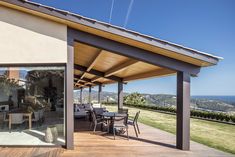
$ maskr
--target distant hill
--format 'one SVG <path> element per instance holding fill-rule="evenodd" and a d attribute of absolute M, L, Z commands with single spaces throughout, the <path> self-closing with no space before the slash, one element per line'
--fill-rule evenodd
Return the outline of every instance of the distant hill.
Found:
<path fill-rule="evenodd" d="M 203 110 L 223 111 L 224 112 L 235 112 L 235 96 L 192 96 L 191 101 L 191 108 Z M 176 97 L 175 95 L 163 94 L 142 94 L 146 99 L 146 104 L 149 105 L 168 106 L 175 107 L 176 105 Z M 103 91 L 101 97 L 101 101 L 104 102 L 117 102 L 117 93 Z M 97 91 L 92 90 L 92 94 L 91 95 L 92 99 L 90 100 L 97 101 L 98 99 L 98 95 Z M 83 94 L 83 102 L 87 102 L 88 100 L 88 91 L 84 89 Z M 74 92 L 75 103 L 76 102 L 80 99 L 80 93 L 81 92 L 78 91 Z M 128 95 L 130 93 L 124 93 L 124 95 Z"/>

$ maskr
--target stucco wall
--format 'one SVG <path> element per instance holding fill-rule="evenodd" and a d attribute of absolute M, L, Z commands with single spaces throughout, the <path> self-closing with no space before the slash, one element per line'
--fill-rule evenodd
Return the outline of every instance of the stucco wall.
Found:
<path fill-rule="evenodd" d="M 67 63 L 67 29 L 66 25 L 64 25 L 21 12 L 15 10 L 0 6 L 0 64 L 7 64 L 35 63 Z"/>

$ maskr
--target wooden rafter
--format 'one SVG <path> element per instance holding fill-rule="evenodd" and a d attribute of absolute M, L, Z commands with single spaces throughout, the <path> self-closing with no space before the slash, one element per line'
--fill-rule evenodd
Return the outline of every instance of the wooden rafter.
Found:
<path fill-rule="evenodd" d="M 103 78 L 99 76 L 95 76 L 95 77 L 91 79 L 91 82 L 95 82 L 101 78 Z"/>
<path fill-rule="evenodd" d="M 115 66 L 107 71 L 105 73 L 105 77 L 107 77 L 115 74 L 126 69 L 130 66 L 138 62 L 137 60 L 130 59 L 126 61 L 116 66 Z"/>
<path fill-rule="evenodd" d="M 161 69 L 154 70 L 152 71 L 146 72 L 131 76 L 124 78 L 123 81 L 125 82 L 133 80 L 139 80 L 141 79 L 154 77 L 159 76 L 164 76 L 173 74 L 177 73 L 175 71 L 167 69 L 163 69 L 163 68 Z"/>
<path fill-rule="evenodd" d="M 101 57 L 102 51 L 104 50 L 100 50 L 94 57 L 88 67 L 87 66 L 87 71 L 90 71 Z"/>
<path fill-rule="evenodd" d="M 84 78 L 87 73 L 88 72 L 92 69 L 100 58 L 103 50 L 99 50 L 99 52 L 91 59 L 91 63 L 90 61 L 88 68 L 87 66 L 87 72 L 83 72 L 83 74 L 82 74 L 80 79 L 78 81 L 79 83 L 81 79 Z"/>
<path fill-rule="evenodd" d="M 97 85 L 103 84 L 97 81 L 93 82 L 92 83 L 91 79 L 85 78 L 85 77 L 81 79 L 80 82 L 87 83 L 91 83 Z M 75 79 L 79 80 L 81 76 L 79 75 L 74 75 L 74 79 Z M 76 82 L 77 82 L 77 81 L 76 80 Z"/>
<path fill-rule="evenodd" d="M 107 77 L 103 76 L 105 75 L 105 73 L 97 70 L 92 69 L 89 71 L 87 71 L 87 67 L 81 66 L 83 65 L 74 64 L 74 68 L 80 71 L 86 72 L 91 74 L 94 75 L 104 78 L 114 81 L 119 82 L 123 81 L 122 80 L 122 78 L 112 75 Z"/>

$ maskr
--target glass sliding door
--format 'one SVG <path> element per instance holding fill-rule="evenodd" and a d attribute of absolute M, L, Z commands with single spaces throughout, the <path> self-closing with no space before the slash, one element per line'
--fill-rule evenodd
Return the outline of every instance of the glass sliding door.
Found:
<path fill-rule="evenodd" d="M 64 89 L 65 85 L 64 80 L 65 70 L 65 66 L 39 66 L 33 67 L 26 66 L 28 67 L 0 67 L 0 145 L 65 145 L 64 118 L 65 114 Z"/>

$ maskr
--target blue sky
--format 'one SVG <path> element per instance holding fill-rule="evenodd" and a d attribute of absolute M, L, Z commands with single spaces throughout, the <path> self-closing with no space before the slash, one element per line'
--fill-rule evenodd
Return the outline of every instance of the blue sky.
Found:
<path fill-rule="evenodd" d="M 191 95 L 235 95 L 235 8 L 235 0 L 179 0 L 175 1 L 169 0 L 134 0 L 126 28 L 159 38 L 219 56 L 225 58 L 216 66 L 202 69 L 201 72 L 197 78 L 192 78 Z M 80 14 L 84 16 L 96 19 L 101 21 L 108 22 L 111 8 L 112 0 L 49 0 L 33 0 L 33 1 L 52 6 Z M 137 91 L 143 93 L 164 93 L 175 94 L 176 81 L 174 76 L 169 77 L 130 82 L 123 89 L 127 92 L 133 92 Z M 114 6 L 111 24 L 120 26 L 124 26 L 128 8 L 131 0 L 114 0 Z M 117 85 L 109 85 L 104 88 L 104 90 L 111 91 L 117 91 Z"/>

